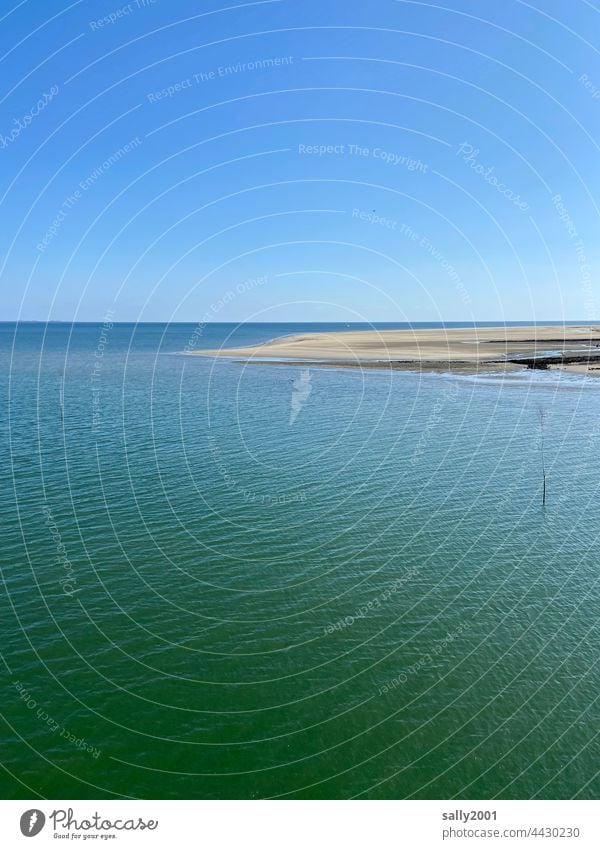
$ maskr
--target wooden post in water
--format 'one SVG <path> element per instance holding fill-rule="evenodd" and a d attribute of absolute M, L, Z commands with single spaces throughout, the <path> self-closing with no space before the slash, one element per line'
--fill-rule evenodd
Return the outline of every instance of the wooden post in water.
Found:
<path fill-rule="evenodd" d="M 542 506 L 546 506 L 546 478 L 545 465 L 544 442 L 544 433 L 545 413 L 540 406 L 538 410 L 540 422 L 541 446 L 542 471 L 543 477 L 543 485 Z"/>
<path fill-rule="evenodd" d="M 543 499 L 542 503 L 544 507 L 546 503 L 546 476 L 544 471 L 543 476 Z"/>

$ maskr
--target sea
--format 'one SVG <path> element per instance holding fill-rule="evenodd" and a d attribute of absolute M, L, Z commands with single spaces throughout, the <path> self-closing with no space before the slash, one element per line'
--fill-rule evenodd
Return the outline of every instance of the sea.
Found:
<path fill-rule="evenodd" d="M 143 799 L 470 799 L 597 798 L 600 794 L 600 687 L 598 615 L 600 600 L 600 378 L 554 372 L 460 375 L 241 362 L 185 355 L 185 349 L 252 345 L 286 334 L 371 327 L 341 324 L 118 324 L 0 323 L 0 511 L 2 594 L 0 629 L 0 791 L 4 798 Z"/>

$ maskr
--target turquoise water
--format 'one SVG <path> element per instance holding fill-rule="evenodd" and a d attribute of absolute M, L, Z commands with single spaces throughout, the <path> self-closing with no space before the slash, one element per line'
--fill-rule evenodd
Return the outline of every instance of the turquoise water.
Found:
<path fill-rule="evenodd" d="M 5 797 L 288 798 L 597 798 L 600 792 L 598 628 L 599 577 L 600 381 L 550 374 L 474 377 L 256 365 L 181 356 L 195 325 L 86 325 L 0 324 L 2 578 L 2 700 L 0 789 Z M 282 334 L 327 328 L 313 325 L 211 325 L 201 330 L 198 346 L 256 343 Z M 548 505 L 541 508 L 540 409 L 543 414 Z"/>

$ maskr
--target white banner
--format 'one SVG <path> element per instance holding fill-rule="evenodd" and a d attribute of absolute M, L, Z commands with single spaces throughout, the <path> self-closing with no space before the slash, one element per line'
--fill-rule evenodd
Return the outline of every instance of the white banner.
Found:
<path fill-rule="evenodd" d="M 365 849 L 376 846 L 422 848 L 469 846 L 474 847 L 495 846 L 510 849 L 554 846 L 563 849 L 597 849 L 600 845 L 600 803 L 593 801 L 503 801 L 496 802 L 417 801 L 44 801 L 0 801 L 0 847 L 66 845 L 66 841 L 88 845 L 184 847 L 226 849 L 339 849 Z"/>

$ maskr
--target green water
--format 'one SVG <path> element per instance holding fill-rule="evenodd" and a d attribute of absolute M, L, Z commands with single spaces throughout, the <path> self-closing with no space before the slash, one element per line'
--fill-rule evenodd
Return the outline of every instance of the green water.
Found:
<path fill-rule="evenodd" d="M 5 797 L 94 798 L 597 798 L 600 792 L 598 631 L 600 382 L 541 374 L 500 380 L 311 368 L 304 379 L 296 366 L 252 366 L 178 356 L 194 327 L 75 326 L 1 325 L 0 334 L 2 409 L 2 699 L 0 788 Z M 238 344 L 257 342 L 298 327 L 207 327 L 202 344 L 215 347 L 233 333 Z M 539 409 L 544 411 L 548 501 L 542 510 Z"/>

